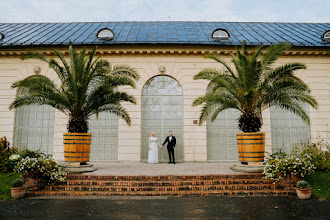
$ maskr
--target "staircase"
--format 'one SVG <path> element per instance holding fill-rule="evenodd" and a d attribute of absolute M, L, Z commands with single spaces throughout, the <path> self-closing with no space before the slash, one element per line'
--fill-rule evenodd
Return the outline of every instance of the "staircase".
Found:
<path fill-rule="evenodd" d="M 293 180 L 289 179 L 273 185 L 273 181 L 263 179 L 261 174 L 215 175 L 178 176 L 107 176 L 85 175 L 72 175 L 67 176 L 66 180 L 46 187 L 43 191 L 30 191 L 26 193 L 31 196 L 185 196 L 189 195 L 208 196 L 265 196 L 269 195 L 280 196 L 288 196 L 295 195 L 294 186 L 297 180 Z"/>

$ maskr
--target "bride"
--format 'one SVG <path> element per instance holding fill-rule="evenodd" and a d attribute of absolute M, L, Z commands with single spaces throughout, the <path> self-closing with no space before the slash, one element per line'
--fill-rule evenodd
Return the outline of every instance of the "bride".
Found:
<path fill-rule="evenodd" d="M 158 145 L 161 149 L 163 147 L 161 146 L 160 145 L 158 139 L 155 132 L 152 132 L 152 136 L 150 137 L 149 138 L 149 148 L 148 159 L 148 163 L 158 163 Z"/>

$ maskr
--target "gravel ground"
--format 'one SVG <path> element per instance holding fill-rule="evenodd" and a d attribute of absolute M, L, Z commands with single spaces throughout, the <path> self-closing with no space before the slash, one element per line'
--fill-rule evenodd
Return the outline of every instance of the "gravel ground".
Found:
<path fill-rule="evenodd" d="M 196 163 L 188 162 L 172 164 L 163 163 L 155 164 L 149 164 L 147 163 L 122 161 L 120 162 L 89 162 L 92 164 L 98 169 L 94 172 L 84 173 L 86 175 L 94 174 L 92 175 L 119 175 L 123 176 L 146 175 L 150 176 L 165 175 L 197 175 L 220 174 L 242 174 L 239 172 L 234 172 L 229 168 L 236 163 Z"/>

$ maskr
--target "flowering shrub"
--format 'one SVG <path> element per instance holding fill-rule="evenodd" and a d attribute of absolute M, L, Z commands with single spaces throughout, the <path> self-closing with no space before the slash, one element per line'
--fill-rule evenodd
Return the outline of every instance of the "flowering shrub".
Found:
<path fill-rule="evenodd" d="M 20 157 L 23 158 L 28 157 L 33 158 L 37 158 L 46 156 L 48 156 L 39 150 L 32 150 L 25 148 L 24 148 L 20 150 Z M 50 158 L 50 154 L 48 157 Z"/>
<path fill-rule="evenodd" d="M 324 141 L 319 141 L 315 143 L 310 145 L 308 149 L 308 150 L 310 154 L 314 165 L 315 165 L 316 169 L 316 171 L 321 171 L 330 172 L 330 145 L 328 142 Z"/>
<path fill-rule="evenodd" d="M 62 171 L 62 168 L 58 166 L 58 165 L 54 160 L 50 158 L 50 155 L 48 155 L 40 154 L 40 157 L 36 158 L 31 158 L 28 156 L 20 160 L 17 164 L 15 168 L 15 172 L 25 175 L 30 175 L 45 178 L 46 182 L 50 183 L 59 180 L 59 181 L 64 180 L 66 173 Z"/>
<path fill-rule="evenodd" d="M 266 163 L 263 174 L 265 174 L 265 179 L 279 180 L 284 177 L 290 175 L 295 175 L 303 178 L 311 174 L 315 169 L 311 155 L 308 145 L 300 147 L 295 147 L 290 154 L 285 157 L 280 158 L 271 160 L 267 165 Z"/>

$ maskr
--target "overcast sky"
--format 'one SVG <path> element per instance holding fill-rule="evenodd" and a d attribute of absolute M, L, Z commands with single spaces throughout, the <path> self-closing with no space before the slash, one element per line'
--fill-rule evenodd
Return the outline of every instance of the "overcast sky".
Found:
<path fill-rule="evenodd" d="M 257 21 L 280 22 L 330 22 L 330 0 L 225 0 L 88 0 L 0 0 L 0 22 L 62 22 L 85 21 L 187 21 Z"/>

